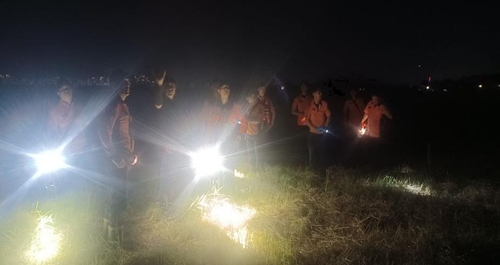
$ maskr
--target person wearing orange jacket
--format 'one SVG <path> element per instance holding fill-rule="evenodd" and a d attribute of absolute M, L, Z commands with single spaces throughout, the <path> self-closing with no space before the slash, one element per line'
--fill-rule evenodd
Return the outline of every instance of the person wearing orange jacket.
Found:
<path fill-rule="evenodd" d="M 357 90 L 353 89 L 350 89 L 350 97 L 345 101 L 343 109 L 343 123 L 345 136 L 344 140 L 345 148 L 345 153 L 344 157 L 345 161 L 351 161 L 359 151 L 359 140 L 358 135 L 361 129 L 360 124 L 363 117 L 364 113 L 365 106 L 364 101 L 358 94 Z"/>
<path fill-rule="evenodd" d="M 372 138 L 380 138 L 380 123 L 382 116 L 386 116 L 387 118 L 392 119 L 392 115 L 380 96 L 376 94 L 373 94 L 370 103 L 369 101 L 364 110 L 364 115 L 361 121 L 361 125 L 367 122 L 367 130 L 365 135 Z"/>
<path fill-rule="evenodd" d="M 244 117 L 241 128 L 243 127 L 246 146 L 247 159 L 251 169 L 254 170 L 258 170 L 262 169 L 261 158 L 259 154 L 260 145 L 262 144 L 261 139 L 261 130 L 260 125 L 264 117 L 265 113 L 265 106 L 258 100 L 256 91 L 251 90 L 246 97 L 247 104 L 244 113 Z"/>
<path fill-rule="evenodd" d="M 297 117 L 297 126 L 307 126 L 306 117 L 306 112 L 311 103 L 313 99 L 312 96 L 307 93 L 309 88 L 307 82 L 303 81 L 300 88 L 301 92 L 300 94 L 295 97 L 293 102 L 291 111 L 292 115 L 298 116 Z"/>
<path fill-rule="evenodd" d="M 322 91 L 318 88 L 313 89 L 313 99 L 307 111 L 306 122 L 309 128 L 308 144 L 309 154 L 309 166 L 314 169 L 322 170 L 325 165 L 325 151 L 326 146 L 322 141 L 326 132 L 326 128 L 330 125 L 331 119 L 331 113 L 326 101 L 322 100 Z"/>
<path fill-rule="evenodd" d="M 274 125 L 276 117 L 276 110 L 270 98 L 266 95 L 267 89 L 267 85 L 262 83 L 257 87 L 259 101 L 264 105 L 265 109 L 265 113 L 261 127 L 263 133 L 267 133 Z"/>
<path fill-rule="evenodd" d="M 57 81 L 57 94 L 59 99 L 58 103 L 51 108 L 48 113 L 47 132 L 52 148 L 58 148 L 63 147 L 63 153 L 66 159 L 66 163 L 74 167 L 82 168 L 88 165 L 88 157 L 85 153 L 86 136 L 84 132 L 86 120 L 82 106 L 74 101 L 72 83 L 67 79 L 64 78 Z M 64 189 L 71 186 L 75 187 L 77 182 L 82 180 L 71 171 L 65 171 L 64 176 L 56 179 L 48 178 L 45 187 L 48 188 Z"/>
<path fill-rule="evenodd" d="M 125 101 L 130 94 L 130 83 L 126 73 L 122 70 L 116 70 L 109 76 L 110 93 L 117 94 L 104 111 L 98 131 L 99 138 L 110 161 L 108 169 L 109 179 L 108 191 L 109 195 L 109 200 L 107 203 L 106 215 L 103 221 L 103 227 L 106 233 L 107 240 L 113 242 L 121 244 L 123 235 L 123 223 L 122 214 L 127 206 L 128 178 L 130 167 L 137 163 L 137 155 L 134 154 L 134 142 L 130 132 L 130 127 L 132 119 L 127 105 Z"/>
<path fill-rule="evenodd" d="M 74 102 L 73 97 L 73 88 L 68 79 L 60 79 L 57 84 L 58 90 L 57 94 L 59 98 L 58 103 L 49 111 L 48 130 L 48 134 L 54 141 L 56 145 L 66 144 L 65 153 L 73 155 L 82 153 L 85 143 L 85 135 L 83 131 L 85 124 L 85 119 L 82 106 Z"/>
<path fill-rule="evenodd" d="M 359 129 L 360 129 L 359 125 L 364 115 L 365 105 L 363 99 L 359 97 L 357 91 L 354 89 L 350 89 L 350 97 L 347 101 L 346 99 L 343 110 L 344 118 L 344 126 L 348 132 L 348 134 L 352 139 L 356 136 Z"/>
<path fill-rule="evenodd" d="M 231 93 L 231 89 L 229 83 L 226 81 L 218 81 L 212 86 L 217 93 L 211 97 L 203 105 L 200 117 L 202 128 L 201 134 L 203 140 L 201 144 L 204 145 L 212 145 L 219 144 L 222 153 L 227 156 L 227 161 L 228 165 L 236 161 L 232 161 L 234 157 L 232 155 L 238 151 L 238 137 L 240 129 L 240 124 L 243 119 L 241 105 L 237 103 L 230 97 Z"/>
<path fill-rule="evenodd" d="M 367 124 L 365 135 L 366 141 L 367 139 L 365 154 L 365 159 L 376 161 L 381 160 L 381 151 L 382 145 L 381 141 L 380 126 L 382 117 L 385 116 L 390 119 L 392 119 L 392 114 L 385 104 L 383 99 L 377 94 L 373 94 L 371 100 L 367 104 L 364 110 L 364 115 L 361 121 L 361 126 Z"/>
<path fill-rule="evenodd" d="M 301 160 L 307 164 L 307 156 L 299 155 L 307 153 L 307 150 L 302 149 L 307 148 L 308 130 L 306 119 L 306 113 L 312 101 L 312 95 L 308 94 L 309 86 L 307 81 L 302 81 L 300 88 L 300 94 L 295 97 L 292 105 L 291 112 L 292 115 L 297 116 L 295 130 L 296 128 L 296 135 L 297 139 L 300 143 L 296 146 L 297 150 L 296 152 L 300 158 L 300 162 Z"/>

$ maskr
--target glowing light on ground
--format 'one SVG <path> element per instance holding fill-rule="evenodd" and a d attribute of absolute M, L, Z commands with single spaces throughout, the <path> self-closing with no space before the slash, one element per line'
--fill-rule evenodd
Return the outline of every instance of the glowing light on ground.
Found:
<path fill-rule="evenodd" d="M 241 172 L 236 169 L 234 169 L 234 176 L 240 178 L 244 178 L 245 176 L 245 174 Z"/>
<path fill-rule="evenodd" d="M 247 248 L 248 244 L 248 231 L 247 224 L 256 214 L 256 210 L 252 208 L 244 206 L 239 206 L 233 203 L 226 197 L 217 193 L 206 195 L 199 201 L 198 205 L 202 211 L 202 220 L 217 226 L 226 233 L 226 235 L 234 241 L 240 244 L 243 248 Z"/>
<path fill-rule="evenodd" d="M 399 190 L 405 192 L 421 196 L 436 196 L 436 195 L 432 188 L 428 185 L 424 183 L 416 181 L 412 181 L 409 179 L 397 179 L 388 175 L 384 177 L 375 181 L 366 180 L 363 185 L 366 186 L 374 186 L 385 187 Z"/>
<path fill-rule="evenodd" d="M 58 253 L 60 248 L 60 244 L 62 239 L 62 234 L 56 232 L 53 226 L 53 221 L 51 216 L 43 216 L 39 218 L 37 226 L 29 249 L 27 250 L 26 255 L 31 262 L 38 264 L 46 262 L 54 258 Z"/>
<path fill-rule="evenodd" d="M 382 183 L 387 186 L 390 187 L 395 188 L 414 194 L 424 196 L 431 196 L 431 188 L 426 185 L 422 183 L 414 182 L 413 182 L 409 180 L 399 180 L 394 178 L 390 176 L 387 176 L 382 179 Z"/>
<path fill-rule="evenodd" d="M 407 184 L 403 186 L 404 189 L 409 192 L 414 194 L 426 196 L 430 196 L 431 194 L 429 189 L 423 186 L 425 185 L 422 184 L 418 185 L 414 184 Z"/>

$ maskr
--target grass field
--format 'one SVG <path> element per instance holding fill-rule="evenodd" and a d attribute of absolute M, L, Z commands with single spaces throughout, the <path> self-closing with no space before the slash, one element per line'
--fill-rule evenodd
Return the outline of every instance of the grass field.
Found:
<path fill-rule="evenodd" d="M 37 220 L 44 216 L 52 218 L 45 228 L 52 228 L 53 242 L 59 242 L 59 248 L 53 249 L 40 264 L 481 264 L 495 264 L 500 252 L 500 191 L 498 183 L 490 183 L 483 180 L 439 181 L 422 171 L 404 166 L 378 171 L 332 167 L 328 170 L 327 179 L 319 180 L 309 170 L 275 166 L 259 174 L 248 174 L 243 178 L 227 177 L 216 187 L 209 183 L 199 183 L 177 206 L 177 215 L 168 214 L 158 187 L 162 181 L 137 172 L 133 174 L 135 183 L 130 190 L 123 247 L 118 248 L 102 239 L 101 226 L 104 196 L 104 188 L 89 185 L 78 192 L 64 194 L 53 200 L 19 205 L 13 215 L 0 221 L 0 264 L 37 264 L 33 257 L 26 255 L 36 238 Z M 210 198 L 254 209 L 255 213 L 247 222 L 241 221 L 240 230 L 223 229 L 203 219 L 209 206 L 206 202 Z M 46 248 L 52 243 L 46 240 L 39 248 Z"/>

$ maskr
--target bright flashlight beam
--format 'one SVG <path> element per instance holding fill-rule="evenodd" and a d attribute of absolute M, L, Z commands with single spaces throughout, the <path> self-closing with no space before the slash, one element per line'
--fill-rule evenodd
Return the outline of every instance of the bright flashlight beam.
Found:
<path fill-rule="evenodd" d="M 210 148 L 206 148 L 202 149 L 195 153 L 190 154 L 192 160 L 191 167 L 196 171 L 196 175 L 195 179 L 197 180 L 203 177 L 207 177 L 213 175 L 218 172 L 224 170 L 223 164 L 224 158 L 219 152 L 218 147 L 214 147 Z"/>
<path fill-rule="evenodd" d="M 46 174 L 52 173 L 58 170 L 66 167 L 65 159 L 60 150 L 56 149 L 57 150 L 51 150 L 38 154 L 32 156 L 34 159 L 38 170 L 36 175 L 38 176 Z"/>

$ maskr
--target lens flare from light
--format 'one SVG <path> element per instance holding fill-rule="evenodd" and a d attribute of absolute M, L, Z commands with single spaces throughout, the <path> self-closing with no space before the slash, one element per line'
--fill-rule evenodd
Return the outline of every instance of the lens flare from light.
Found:
<path fill-rule="evenodd" d="M 54 258 L 58 253 L 60 248 L 60 244 L 62 240 L 62 234 L 56 232 L 53 226 L 54 224 L 51 216 L 43 216 L 38 219 L 37 226 L 29 249 L 27 250 L 26 255 L 30 261 L 38 264 L 40 263 L 44 263 Z"/>
<path fill-rule="evenodd" d="M 60 150 L 56 149 L 57 150 L 50 150 L 39 154 L 33 155 L 38 171 L 38 175 L 40 175 L 52 173 L 58 170 L 66 167 L 65 159 Z"/>
<path fill-rule="evenodd" d="M 204 196 L 198 205 L 202 211 L 202 220 L 217 226 L 226 233 L 226 235 L 234 241 L 238 243 L 244 248 L 248 248 L 248 229 L 247 224 L 256 214 L 256 210 L 246 206 L 240 206 L 233 204 L 227 197 L 216 193 L 210 196 Z"/>
<path fill-rule="evenodd" d="M 198 180 L 203 177 L 207 177 L 213 175 L 218 172 L 223 170 L 225 168 L 223 167 L 224 157 L 220 153 L 217 147 L 213 147 L 211 148 L 204 148 L 190 155 L 192 160 L 191 165 L 195 171 L 196 175 L 195 179 Z"/>

